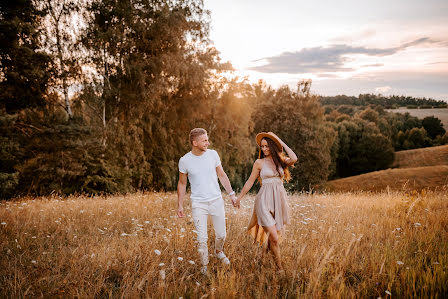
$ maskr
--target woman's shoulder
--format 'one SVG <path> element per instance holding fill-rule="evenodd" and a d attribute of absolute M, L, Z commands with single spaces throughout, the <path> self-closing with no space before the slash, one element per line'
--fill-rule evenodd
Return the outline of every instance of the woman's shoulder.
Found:
<path fill-rule="evenodd" d="M 263 165 L 264 161 L 264 159 L 258 159 L 254 162 L 254 166 L 261 167 Z"/>

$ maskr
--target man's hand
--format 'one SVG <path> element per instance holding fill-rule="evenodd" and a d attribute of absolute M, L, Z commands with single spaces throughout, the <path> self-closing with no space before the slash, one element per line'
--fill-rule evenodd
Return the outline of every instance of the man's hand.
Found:
<path fill-rule="evenodd" d="M 183 207 L 180 207 L 177 212 L 178 217 L 181 218 L 185 217 L 184 210 L 183 212 Z"/>

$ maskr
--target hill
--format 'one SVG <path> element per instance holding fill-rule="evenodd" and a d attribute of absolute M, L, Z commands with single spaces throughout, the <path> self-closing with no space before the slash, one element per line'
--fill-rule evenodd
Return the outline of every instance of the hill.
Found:
<path fill-rule="evenodd" d="M 430 189 L 445 190 L 448 184 L 448 165 L 440 165 L 436 166 L 430 166 L 407 168 L 388 169 L 386 170 L 372 172 L 356 176 L 339 179 L 327 182 L 326 187 L 326 191 L 358 191 L 362 190 L 369 191 L 380 191 L 385 189 L 388 187 L 392 190 L 420 190 L 428 188 Z"/>
<path fill-rule="evenodd" d="M 419 190 L 427 188 L 434 189 L 438 189 L 445 188 L 448 184 L 448 144 L 441 146 L 401 151 L 395 152 L 395 160 L 391 169 L 372 172 L 360 175 L 334 180 L 327 182 L 325 186 L 327 191 L 357 191 L 361 190 L 378 191 L 384 190 L 388 187 L 393 190 Z"/>
<path fill-rule="evenodd" d="M 395 168 L 409 168 L 427 166 L 448 165 L 448 145 L 444 145 L 442 146 L 432 147 L 401 151 L 395 152 L 395 160 L 392 167 Z"/>

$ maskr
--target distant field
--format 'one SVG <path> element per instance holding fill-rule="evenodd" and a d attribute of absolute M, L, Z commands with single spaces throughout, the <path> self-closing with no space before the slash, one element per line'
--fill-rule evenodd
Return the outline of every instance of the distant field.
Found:
<path fill-rule="evenodd" d="M 362 190 L 367 191 L 381 191 L 386 189 L 389 187 L 390 190 L 419 190 L 427 188 L 434 190 L 448 190 L 448 165 L 440 165 L 436 166 L 432 166 L 408 168 L 398 168 L 372 172 L 356 176 L 334 180 L 327 182 L 326 187 L 327 191 L 358 191 Z"/>
<path fill-rule="evenodd" d="M 448 108 L 444 108 L 424 109 L 408 109 L 404 107 L 401 107 L 397 109 L 388 109 L 389 112 L 403 113 L 403 114 L 407 112 L 411 115 L 422 119 L 425 117 L 429 116 L 433 116 L 439 118 L 442 122 L 444 127 L 448 132 Z"/>
<path fill-rule="evenodd" d="M 448 145 L 441 146 L 425 148 L 409 150 L 399 151 L 395 153 L 395 160 L 392 167 L 395 168 L 409 168 L 427 166 L 444 165 L 448 165 Z"/>
<path fill-rule="evenodd" d="M 284 274 L 277 274 L 270 254 L 264 260 L 245 231 L 253 208 L 254 195 L 249 196 L 243 200 L 241 209 L 236 210 L 226 201 L 227 239 L 224 248 L 232 263 L 229 267 L 223 266 L 213 257 L 209 263 L 210 277 L 200 275 L 190 203 L 186 202 L 186 219 L 176 218 L 176 193 L 139 193 L 122 196 L 95 197 L 75 196 L 67 197 L 31 198 L 19 201 L 0 202 L 0 298 L 263 298 L 445 298 L 448 294 L 448 201 L 444 192 L 413 192 L 317 194 L 304 194 L 290 195 L 291 225 L 287 226 L 286 236 L 280 245 L 285 270 Z M 213 248 L 213 230 L 209 227 L 209 249 Z"/>

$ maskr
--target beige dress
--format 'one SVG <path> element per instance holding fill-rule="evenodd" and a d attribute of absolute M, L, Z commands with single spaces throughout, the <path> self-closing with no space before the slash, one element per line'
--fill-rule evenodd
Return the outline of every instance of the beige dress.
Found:
<path fill-rule="evenodd" d="M 255 241 L 260 243 L 262 246 L 268 239 L 268 237 L 261 226 L 269 227 L 275 225 L 280 235 L 283 233 L 285 224 L 289 224 L 289 208 L 287 202 L 287 194 L 283 185 L 283 181 L 278 172 L 274 170 L 276 165 L 271 160 L 263 159 L 263 165 L 260 174 L 262 181 L 262 185 L 256 197 L 253 214 L 250 222 L 248 226 L 248 233 L 254 237 Z"/>

